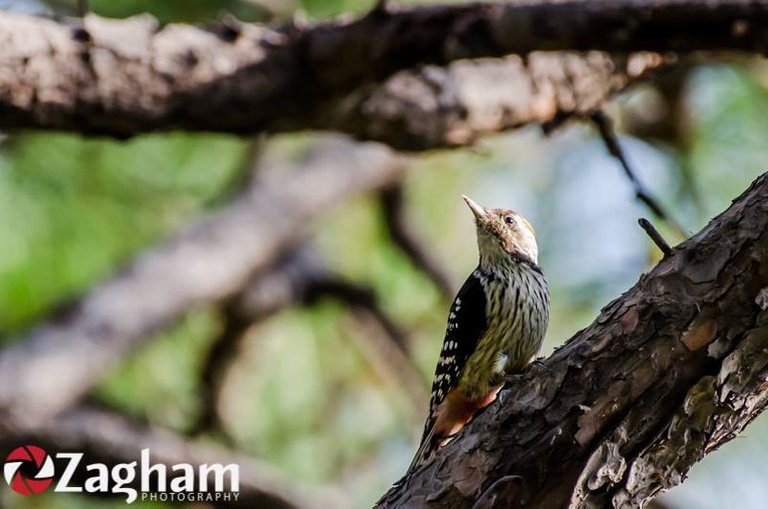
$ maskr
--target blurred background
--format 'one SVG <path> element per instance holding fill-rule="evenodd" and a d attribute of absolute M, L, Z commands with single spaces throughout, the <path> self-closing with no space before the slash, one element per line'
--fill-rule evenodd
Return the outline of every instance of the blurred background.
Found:
<path fill-rule="evenodd" d="M 426 395 L 444 330 L 449 298 L 394 245 L 387 232 L 379 198 L 354 199 L 320 221 L 315 233 L 315 247 L 334 272 L 375 294 L 380 310 L 407 333 L 407 341 L 419 374 L 416 396 L 405 394 L 403 381 L 379 365 L 363 337 L 380 333 L 339 299 L 321 298 L 280 312 L 247 327 L 235 359 L 224 373 L 217 405 L 218 423 L 201 429 L 203 366 L 225 323 L 220 309 L 198 309 L 138 352 L 92 391 L 91 399 L 143 421 L 228 446 L 268 462 L 303 486 L 331 491 L 348 507 L 369 507 L 404 471 L 416 446 L 427 405 Z M 236 188 L 263 142 L 224 135 L 173 133 L 141 136 L 126 142 L 47 132 L 6 133 L 0 143 L 0 338 L 12 338 L 130 261 L 134 256 L 220 204 Z M 456 290 L 477 261 L 473 222 L 459 196 L 464 192 L 486 206 L 511 207 L 524 213 L 538 229 L 542 266 L 550 281 L 553 309 L 544 355 L 592 320 L 602 306 L 633 284 L 660 256 L 636 222 L 639 217 L 651 217 L 591 126 L 572 122 L 546 137 L 536 126 L 484 139 L 475 148 L 415 154 L 409 161 L 404 190 L 409 221 Z M 616 122 L 621 142 L 641 180 L 689 233 L 696 232 L 765 170 L 768 157 L 768 68 L 764 61 L 745 61 L 684 68 L 659 86 L 639 85 L 608 104 L 607 112 Z M 687 482 L 659 499 L 665 506 L 679 508 L 764 507 L 768 494 L 768 415 L 751 425 L 744 434 L 694 468 Z M 298 15 L 313 19 L 367 10 L 372 3 L 359 0 L 90 0 L 91 10 L 103 16 L 124 17 L 148 11 L 162 21 L 209 22 L 228 12 L 245 21 L 268 21 Z M 125 502 L 62 494 L 21 497 L 2 488 L 0 499 L 8 509 L 123 507 Z M 283 135 L 267 141 L 272 159 L 296 160 L 318 142 L 312 135 Z M 37 13 L 74 13 L 73 1 L 0 1 L 0 8 Z M 680 240 L 671 229 L 656 224 L 673 244 Z"/>

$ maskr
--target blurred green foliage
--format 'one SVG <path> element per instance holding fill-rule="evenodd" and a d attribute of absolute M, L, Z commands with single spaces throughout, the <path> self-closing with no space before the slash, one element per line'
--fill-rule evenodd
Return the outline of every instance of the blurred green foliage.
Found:
<path fill-rule="evenodd" d="M 142 247 L 175 229 L 222 192 L 242 168 L 246 142 L 232 137 L 177 134 L 140 137 L 127 143 L 103 139 L 84 139 L 74 135 L 50 133 L 15 133 L 5 140 L 0 153 L 0 272 L 0 331 L 13 332 L 57 304 L 67 300 L 108 273 Z"/>
<path fill-rule="evenodd" d="M 284 17 L 292 15 L 297 12 L 315 19 L 327 18 L 344 13 L 360 13 L 373 6 L 375 0 L 162 0 L 88 0 L 89 7 L 92 12 L 105 17 L 122 18 L 149 13 L 156 17 L 162 23 L 178 22 L 199 23 L 208 23 L 225 15 L 232 15 L 244 21 L 264 21 L 276 17 Z M 76 14 L 77 0 L 53 0 L 48 3 L 55 11 Z"/>
<path fill-rule="evenodd" d="M 227 194 L 247 169 L 248 140 L 225 136 L 178 133 L 144 136 L 125 142 L 54 133 L 10 133 L 0 146 L 0 328 L 6 341 L 129 262 L 133 256 L 206 212 Z M 343 488 L 355 507 L 369 505 L 402 471 L 409 459 L 422 415 L 415 415 L 399 385 L 379 374 L 357 336 L 367 333 L 344 307 L 327 300 L 309 309 L 290 310 L 254 327 L 228 376 L 221 404 L 225 430 L 236 447 L 271 462 L 305 485 L 335 483 Z M 616 168 L 589 130 L 574 127 L 547 139 L 533 129 L 488 139 L 475 150 L 431 153 L 414 159 L 407 181 L 407 197 L 414 224 L 459 285 L 476 261 L 472 222 L 458 197 L 465 192 L 490 205 L 511 204 L 533 218 L 541 233 L 542 262 L 547 273 L 563 275 L 552 280 L 553 320 L 547 340 L 547 352 L 592 319 L 606 298 L 624 290 L 657 254 L 640 232 L 628 243 L 633 255 L 612 272 L 598 257 L 615 248 L 610 237 L 593 238 L 596 224 L 615 220 L 614 231 L 634 231 L 636 217 L 648 213 L 631 200 L 631 190 L 623 188 L 625 209 L 609 203 L 596 217 L 586 211 L 587 201 L 598 201 L 615 190 L 590 184 L 595 194 L 588 197 L 568 186 L 588 178 L 604 183 Z M 652 157 L 664 159 L 665 182 L 677 185 L 679 167 L 692 167 L 700 199 L 684 196 L 675 202 L 669 189 L 655 189 L 693 232 L 724 207 L 764 168 L 768 155 L 768 73 L 763 66 L 721 66 L 696 69 L 686 88 L 688 136 L 683 147 L 662 149 L 630 143 L 637 166 L 649 165 Z M 379 293 L 384 308 L 410 332 L 415 357 L 427 385 L 441 341 L 448 303 L 419 271 L 388 241 L 377 202 L 368 196 L 346 204 L 318 224 L 318 247 L 337 272 L 371 286 Z M 94 391 L 93 396 L 136 417 L 186 433 L 200 410 L 199 379 L 201 365 L 222 325 L 216 309 L 197 311 L 139 351 Z M 272 9 L 245 1 L 181 0 L 90 0 L 91 8 L 98 14 L 121 17 L 149 11 L 163 21 L 211 21 L 227 10 L 244 19 L 264 19 Z M 120 507 L 124 504 L 61 495 L 24 498 L 1 494 L 8 508 Z M 304 0 L 288 6 L 321 17 L 367 9 L 371 3 L 358 0 Z M 313 141 L 305 136 L 285 136 L 273 142 L 287 158 Z M 569 272 L 584 276 L 576 282 L 564 282 Z M 561 206 L 566 194 L 576 205 Z"/>

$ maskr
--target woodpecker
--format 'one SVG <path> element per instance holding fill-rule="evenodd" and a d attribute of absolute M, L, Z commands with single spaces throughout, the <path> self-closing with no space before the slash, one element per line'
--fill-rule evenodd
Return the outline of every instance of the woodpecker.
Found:
<path fill-rule="evenodd" d="M 549 294 L 546 280 L 538 263 L 538 251 L 534 228 L 522 215 L 508 209 L 485 209 L 466 196 L 461 195 L 475 217 L 479 259 L 479 265 L 469 276 L 457 294 L 450 309 L 445 336 L 433 379 L 429 412 L 420 445 L 408 472 L 433 456 L 437 449 L 444 445 L 480 410 L 493 402 L 507 375 L 520 371 L 530 362 L 540 349 L 549 320 Z"/>

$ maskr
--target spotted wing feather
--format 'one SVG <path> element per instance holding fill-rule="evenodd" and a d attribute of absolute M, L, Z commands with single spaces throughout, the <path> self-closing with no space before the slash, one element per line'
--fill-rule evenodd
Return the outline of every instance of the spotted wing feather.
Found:
<path fill-rule="evenodd" d="M 482 276 L 478 269 L 469 276 L 455 298 L 450 310 L 445 337 L 433 380 L 429 412 L 419 450 L 414 460 L 415 465 L 419 462 L 431 438 L 437 410 L 449 392 L 456 386 L 468 359 L 475 349 L 486 328 L 486 318 L 485 314 L 486 300 Z"/>

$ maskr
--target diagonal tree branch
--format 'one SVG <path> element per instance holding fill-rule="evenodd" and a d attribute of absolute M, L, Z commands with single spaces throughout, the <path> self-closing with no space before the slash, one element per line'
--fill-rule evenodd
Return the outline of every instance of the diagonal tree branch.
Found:
<path fill-rule="evenodd" d="M 640 218 L 638 221 L 639 226 L 642 228 L 662 253 L 665 256 L 670 256 L 673 252 L 673 251 L 666 241 L 650 221 L 644 218 Z"/>
<path fill-rule="evenodd" d="M 252 188 L 228 206 L 160 246 L 145 253 L 120 274 L 98 286 L 63 313 L 44 323 L 0 352 L 0 428 L 7 431 L 32 424 L 67 407 L 156 331 L 196 306 L 222 301 L 235 294 L 253 274 L 266 267 L 286 248 L 303 239 L 314 219 L 351 195 L 381 189 L 402 177 L 402 162 L 386 148 L 374 145 L 359 145 L 335 138 L 322 144 L 305 161 L 269 172 Z"/>
<path fill-rule="evenodd" d="M 636 199 L 645 205 L 660 219 L 666 222 L 682 238 L 686 238 L 686 233 L 679 223 L 673 219 L 669 213 L 659 202 L 642 184 L 638 178 L 620 144 L 614 129 L 612 120 L 600 109 L 592 115 L 591 119 L 596 126 L 601 137 L 610 155 L 618 161 L 623 171 L 633 188 Z"/>
<path fill-rule="evenodd" d="M 0 77 L 0 128 L 41 127 L 125 136 L 155 130 L 177 128 L 245 133 L 313 128 L 332 118 L 334 126 L 371 139 L 357 120 L 367 112 L 340 108 L 342 98 L 402 71 L 426 64 L 444 65 L 460 59 L 529 54 L 538 50 L 603 50 L 619 56 L 636 51 L 669 51 L 730 50 L 761 51 L 765 49 L 768 2 L 731 0 L 620 0 L 607 3 L 578 0 L 551 0 L 540 2 L 507 2 L 380 8 L 354 21 L 344 19 L 305 26 L 222 24 L 206 29 L 182 25 L 160 26 L 148 16 L 117 21 L 91 16 L 73 26 L 51 20 L 7 13 L 0 14 L 0 36 L 4 44 L 0 58 L 4 71 Z M 621 56 L 608 75 L 637 75 L 638 66 L 625 67 Z M 467 133 L 455 132 L 448 141 L 456 144 Z M 426 145 L 411 139 L 413 147 Z M 545 104 L 541 111 L 553 111 Z"/>
<path fill-rule="evenodd" d="M 506 476 L 520 476 L 519 482 L 507 483 L 493 494 L 504 507 L 642 507 L 651 497 L 681 482 L 691 465 L 736 435 L 768 405 L 768 173 L 755 181 L 731 206 L 696 235 L 678 246 L 626 293 L 606 306 L 593 324 L 575 335 L 549 358 L 511 380 L 496 404 L 492 405 L 429 462 L 391 490 L 378 504 L 379 508 L 471 507 L 495 481 Z"/>

